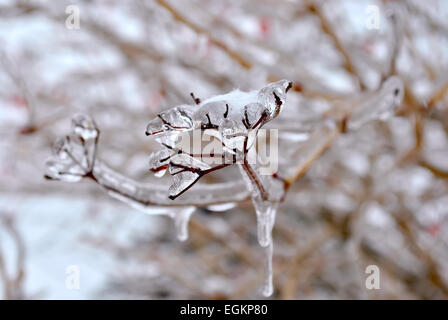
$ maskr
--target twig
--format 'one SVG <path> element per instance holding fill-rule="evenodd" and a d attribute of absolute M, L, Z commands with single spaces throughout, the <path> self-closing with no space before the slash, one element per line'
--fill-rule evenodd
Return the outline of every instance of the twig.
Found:
<path fill-rule="evenodd" d="M 356 78 L 360 87 L 362 91 L 366 89 L 360 76 L 357 71 L 356 67 L 355 67 L 349 54 L 345 48 L 337 35 L 320 8 L 313 3 L 309 3 L 307 7 L 310 13 L 317 17 L 321 25 L 322 30 L 325 34 L 331 38 L 335 46 L 335 47 L 342 56 L 344 60 L 344 67 L 347 72 Z"/>
<path fill-rule="evenodd" d="M 220 48 L 230 56 L 234 60 L 240 64 L 244 69 L 251 69 L 253 64 L 236 52 L 230 49 L 227 45 L 211 36 L 209 32 L 196 25 L 181 15 L 177 10 L 164 0 L 157 0 L 157 3 L 169 11 L 176 20 L 192 29 L 197 33 L 206 35 L 209 39 L 211 43 Z"/>

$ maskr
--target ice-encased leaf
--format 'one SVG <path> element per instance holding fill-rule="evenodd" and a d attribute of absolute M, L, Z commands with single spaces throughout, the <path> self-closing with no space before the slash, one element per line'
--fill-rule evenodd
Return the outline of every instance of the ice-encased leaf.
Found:
<path fill-rule="evenodd" d="M 230 107 L 225 101 L 211 101 L 213 102 L 203 103 L 195 110 L 193 117 L 195 129 L 220 127 L 225 120 L 233 113 Z"/>
<path fill-rule="evenodd" d="M 167 170 L 169 161 L 170 161 L 170 156 L 175 153 L 171 149 L 165 148 L 162 149 L 152 153 L 149 158 L 149 167 L 151 171 L 153 171 L 156 176 L 159 177 L 163 176 Z"/>
<path fill-rule="evenodd" d="M 204 171 L 211 168 L 210 165 L 207 164 L 187 154 L 181 154 L 183 153 L 179 154 L 176 154 L 172 156 L 171 155 L 169 166 L 170 174 L 174 175 L 180 171 L 187 169 L 189 170 L 191 169 L 195 169 L 199 170 Z"/>
<path fill-rule="evenodd" d="M 176 197 L 187 189 L 193 184 L 201 177 L 198 173 L 189 171 L 183 171 L 185 172 L 180 172 L 174 175 L 173 178 L 173 182 L 168 191 L 169 192 L 169 196 L 172 198 Z"/>
<path fill-rule="evenodd" d="M 187 105 L 181 105 L 167 110 L 159 114 L 157 117 L 150 121 L 146 128 L 146 135 L 158 135 L 166 132 L 180 130 L 189 130 L 193 129 L 192 110 L 193 106 Z"/>

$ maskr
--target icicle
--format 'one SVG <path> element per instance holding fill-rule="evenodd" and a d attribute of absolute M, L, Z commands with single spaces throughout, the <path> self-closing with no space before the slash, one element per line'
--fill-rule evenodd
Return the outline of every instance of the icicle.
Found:
<path fill-rule="evenodd" d="M 184 241 L 188 239 L 188 224 L 191 216 L 195 209 L 194 207 L 186 207 L 188 208 L 183 208 L 182 210 L 175 212 L 171 215 L 174 220 L 175 224 L 177 239 L 180 241 Z"/>
<path fill-rule="evenodd" d="M 272 240 L 272 230 L 274 225 L 276 212 L 277 211 L 278 203 L 274 202 L 260 200 L 255 197 L 252 199 L 253 203 L 256 213 L 257 218 L 258 236 L 258 241 L 261 247 L 267 247 Z"/>
<path fill-rule="evenodd" d="M 265 297 L 268 297 L 272 295 L 273 291 L 273 245 L 272 238 L 270 242 L 265 248 L 265 256 L 266 254 L 265 261 L 265 268 L 264 283 L 262 292 Z"/>
<path fill-rule="evenodd" d="M 265 272 L 265 276 L 263 288 L 263 296 L 270 296 L 273 291 L 273 286 L 272 282 L 273 272 L 272 262 L 273 252 L 273 245 L 272 232 L 275 221 L 275 218 L 279 202 L 283 191 L 281 184 L 270 176 L 263 176 L 259 175 L 258 177 L 270 193 L 270 200 L 263 200 L 260 191 L 257 186 L 249 177 L 243 166 L 239 166 L 240 170 L 249 190 L 251 190 L 251 196 L 257 218 L 257 235 L 260 246 L 264 247 L 266 256 Z"/>
<path fill-rule="evenodd" d="M 272 263 L 273 255 L 273 245 L 272 230 L 275 222 L 275 218 L 278 205 L 279 202 L 263 201 L 255 197 L 252 198 L 257 217 L 258 237 L 258 242 L 265 250 L 265 269 L 264 282 L 262 294 L 267 297 L 273 294 L 273 267 Z"/>

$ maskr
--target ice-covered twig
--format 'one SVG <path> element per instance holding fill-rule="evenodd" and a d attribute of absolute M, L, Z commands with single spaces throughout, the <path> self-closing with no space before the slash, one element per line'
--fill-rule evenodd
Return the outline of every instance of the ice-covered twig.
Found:
<path fill-rule="evenodd" d="M 349 53 L 346 49 L 342 42 L 337 35 L 334 30 L 338 29 L 333 28 L 328 20 L 325 15 L 320 5 L 310 2 L 307 6 L 309 12 L 313 14 L 320 22 L 322 31 L 332 40 L 334 45 L 336 49 L 342 56 L 344 60 L 344 69 L 356 79 L 359 84 L 359 87 L 363 90 L 365 90 L 365 86 L 362 80 L 362 78 L 355 64 L 353 63 Z"/>
<path fill-rule="evenodd" d="M 354 104 L 336 119 L 333 123 L 343 123 L 344 126 L 318 125 L 304 145 L 292 147 L 291 156 L 291 163 L 286 171 L 288 177 L 283 180 L 274 175 L 261 175 L 257 163 L 249 165 L 245 160 L 247 149 L 248 136 L 243 134 L 242 163 L 239 164 L 244 180 L 235 182 L 195 185 L 194 192 L 187 193 L 173 201 L 167 197 L 169 186 L 154 183 L 142 184 L 117 173 L 97 158 L 96 153 L 99 131 L 93 120 L 86 116 L 78 115 L 74 117 L 72 124 L 72 134 L 56 144 L 54 155 L 48 162 L 48 178 L 73 182 L 86 178 L 92 180 L 108 191 L 110 195 L 146 213 L 168 215 L 174 219 L 179 240 L 186 240 L 188 220 L 196 207 L 215 204 L 236 203 L 251 198 L 257 215 L 259 244 L 266 249 L 266 277 L 263 293 L 269 296 L 272 292 L 272 255 L 273 245 L 271 232 L 273 228 L 277 209 L 287 187 L 302 175 L 312 164 L 332 143 L 339 133 L 348 130 L 356 130 L 370 121 L 378 119 L 385 120 L 393 114 L 397 105 L 401 103 L 403 89 L 401 81 L 395 77 L 386 80 L 378 92 L 364 94 L 360 103 Z M 280 82 L 267 89 L 248 93 L 238 92 L 209 99 L 195 106 L 179 106 L 164 113 L 148 125 L 147 133 L 159 135 L 159 141 L 166 149 L 154 154 L 152 160 L 162 166 L 161 159 L 171 166 L 171 174 L 190 168 L 196 168 L 182 172 L 208 172 L 203 163 L 195 163 L 192 156 L 188 163 L 184 163 L 183 152 L 173 152 L 176 146 L 169 137 L 176 132 L 182 132 L 194 129 L 219 129 L 221 141 L 227 142 L 222 129 L 227 119 L 241 124 L 246 130 L 250 127 L 257 126 L 276 116 L 284 102 L 284 96 L 289 86 L 287 82 Z M 253 105 L 264 108 L 253 110 L 245 107 Z M 283 91 L 275 94 L 277 86 Z M 260 117 L 265 117 L 259 122 Z"/>
<path fill-rule="evenodd" d="M 96 156 L 99 137 L 99 130 L 93 120 L 85 115 L 74 115 L 72 122 L 72 134 L 57 140 L 53 149 L 53 155 L 46 161 L 47 169 L 46 178 L 54 180 L 60 180 L 68 182 L 77 182 L 83 178 L 87 178 L 93 181 L 122 200 L 126 199 L 131 203 L 139 204 L 139 209 L 148 213 L 157 212 L 159 207 L 198 206 L 203 206 L 241 201 L 247 198 L 248 193 L 243 182 L 223 183 L 218 183 L 211 185 L 197 185 L 195 192 L 179 199 L 175 203 L 166 196 L 169 186 L 157 183 L 141 183 L 120 174 L 108 166 Z"/>
<path fill-rule="evenodd" d="M 220 203 L 239 202 L 248 196 L 243 183 L 228 183 L 216 184 L 212 187 L 206 186 L 198 186 L 197 191 L 173 204 L 167 197 L 168 186 L 157 184 L 142 184 L 119 174 L 97 159 L 97 146 L 99 138 L 99 130 L 93 120 L 85 115 L 78 114 L 72 118 L 72 134 L 58 140 L 55 144 L 52 157 L 46 162 L 48 170 L 46 177 L 53 180 L 60 180 L 68 182 L 77 182 L 84 178 L 90 179 L 106 190 L 113 197 L 128 204 L 133 207 L 148 214 L 155 214 L 166 215 L 174 219 L 179 240 L 186 240 L 188 235 L 187 226 L 190 217 L 194 210 L 198 206 Z"/>
<path fill-rule="evenodd" d="M 194 192 L 185 194 L 182 198 L 179 198 L 175 201 L 170 200 L 167 196 L 169 185 L 157 183 L 141 183 L 122 175 L 111 168 L 102 161 L 98 160 L 93 172 L 93 176 L 98 184 L 105 189 L 112 192 L 117 195 L 121 195 L 122 199 L 127 199 L 140 205 L 139 209 L 149 213 L 153 211 L 156 212 L 155 208 L 163 207 L 195 206 L 197 207 L 231 203 L 236 203 L 248 199 L 248 192 L 243 181 L 224 182 L 220 183 L 203 184 L 199 184 L 195 186 Z"/>

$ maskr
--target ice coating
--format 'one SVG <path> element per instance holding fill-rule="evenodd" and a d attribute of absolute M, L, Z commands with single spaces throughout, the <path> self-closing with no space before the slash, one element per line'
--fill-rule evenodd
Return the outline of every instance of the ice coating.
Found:
<path fill-rule="evenodd" d="M 169 195 L 170 199 L 174 199 L 185 191 L 189 189 L 200 177 L 198 173 L 193 172 L 189 171 L 183 171 L 185 172 L 180 172 L 173 177 L 173 182 L 169 188 Z"/>
<path fill-rule="evenodd" d="M 53 154 L 51 158 L 47 160 L 46 164 L 47 168 L 47 175 L 52 178 L 69 182 L 77 182 L 89 171 L 89 159 L 88 155 L 80 140 L 76 137 L 68 136 L 57 140 L 53 149 Z"/>
<path fill-rule="evenodd" d="M 189 130 L 193 129 L 193 123 L 191 117 L 193 113 L 191 109 L 195 106 L 186 105 L 182 105 L 170 109 L 166 111 L 159 114 L 155 119 L 151 120 L 147 126 L 146 131 L 146 135 L 154 135 L 161 134 L 167 131 L 176 130 Z"/>
<path fill-rule="evenodd" d="M 253 202 L 257 217 L 258 241 L 266 252 L 265 275 L 263 294 L 268 296 L 273 292 L 272 279 L 272 264 L 273 248 L 272 233 L 277 208 L 284 191 L 282 183 L 271 176 L 260 175 L 258 164 L 249 164 L 246 160 L 249 149 L 252 149 L 259 128 L 277 116 L 285 104 L 287 92 L 291 85 L 290 81 L 282 80 L 267 86 L 257 91 L 246 92 L 235 90 L 227 94 L 208 99 L 197 105 L 182 105 L 168 110 L 162 113 L 148 124 L 146 134 L 153 135 L 163 148 L 151 154 L 149 161 L 151 171 L 159 177 L 168 172 L 174 179 L 167 193 L 165 188 L 151 188 L 151 194 L 143 195 L 145 188 L 114 172 L 102 163 L 96 160 L 96 149 L 99 136 L 99 131 L 94 121 L 88 116 L 80 114 L 75 115 L 72 120 L 72 133 L 55 144 L 52 158 L 47 161 L 48 177 L 55 179 L 75 182 L 87 177 L 96 181 L 113 197 L 141 211 L 151 214 L 167 215 L 173 219 L 178 240 L 185 241 L 188 237 L 188 224 L 195 207 L 190 204 L 182 205 L 176 207 L 151 205 L 152 199 L 161 197 L 163 193 L 168 194 L 169 198 L 175 199 L 194 185 L 204 175 L 222 167 L 215 167 L 192 154 L 178 147 L 179 139 L 183 133 L 199 129 L 218 139 L 223 145 L 223 152 L 229 154 L 234 159 L 244 161 L 241 169 Z M 210 210 L 222 211 L 235 206 L 235 202 L 221 205 L 210 206 Z M 237 184 L 231 191 L 241 193 L 241 200 L 247 196 L 242 184 Z M 205 201 L 206 197 L 203 188 L 199 188 L 198 200 Z M 226 199 L 226 193 L 218 196 Z"/>
<path fill-rule="evenodd" d="M 235 90 L 229 93 L 212 97 L 203 101 L 197 105 L 180 105 L 167 110 L 161 113 L 147 125 L 146 134 L 156 136 L 156 140 L 165 148 L 175 152 L 157 151 L 150 156 L 150 169 L 158 176 L 162 176 L 166 171 L 168 165 L 169 171 L 173 178 L 173 182 L 170 188 L 169 197 L 175 199 L 187 190 L 203 176 L 205 170 L 214 171 L 205 162 L 192 151 L 182 151 L 179 145 L 179 137 L 182 132 L 196 130 L 206 131 L 208 135 L 217 138 L 222 144 L 222 151 L 219 156 L 223 159 L 235 159 L 235 161 L 243 159 L 254 143 L 259 128 L 277 116 L 286 102 L 286 93 L 292 85 L 290 81 L 281 80 L 254 91 L 246 92 Z M 176 162 L 174 153 L 183 153 L 182 158 L 184 163 L 180 164 Z"/>
<path fill-rule="evenodd" d="M 178 144 L 179 132 L 183 132 L 198 129 L 208 132 L 208 135 L 217 138 L 223 145 L 221 157 L 228 159 L 232 155 L 235 164 L 238 159 L 238 165 L 247 187 L 250 192 L 257 218 L 257 231 L 259 244 L 265 248 L 266 257 L 263 293 L 266 297 L 273 293 L 272 274 L 272 266 L 273 248 L 272 231 L 275 221 L 276 211 L 285 191 L 284 183 L 271 175 L 260 174 L 257 155 L 255 164 L 247 161 L 249 151 L 253 148 L 259 128 L 277 116 L 285 105 L 286 99 L 286 94 L 293 84 L 286 79 L 270 84 L 257 91 L 244 92 L 239 90 L 207 99 L 195 106 L 183 105 L 172 108 L 160 114 L 147 125 L 146 135 L 155 135 L 165 151 L 157 151 L 150 156 L 150 167 L 152 171 L 161 175 L 167 170 L 173 177 L 173 181 L 169 189 L 169 198 L 173 200 L 188 190 L 204 175 L 214 170 L 227 166 L 227 164 L 212 166 L 202 160 L 202 153 L 197 157 L 196 150 L 184 150 Z M 175 222 L 179 240 L 183 240 L 187 238 L 186 225 L 191 214 L 185 211 L 175 216 Z"/>
<path fill-rule="evenodd" d="M 176 236 L 179 241 L 184 241 L 188 239 L 188 225 L 191 215 L 195 212 L 195 207 L 192 206 L 173 208 L 157 206 L 143 206 L 142 204 L 122 195 L 122 194 L 113 191 L 109 191 L 109 195 L 114 198 L 127 204 L 135 209 L 151 215 L 164 215 L 168 216 L 173 219 L 176 231 Z"/>
<path fill-rule="evenodd" d="M 258 102 L 266 107 L 269 111 L 270 119 L 275 118 L 280 112 L 284 106 L 286 99 L 286 94 L 292 86 L 291 82 L 286 80 L 282 80 L 271 84 L 261 89 L 258 96 Z"/>
<path fill-rule="evenodd" d="M 209 165 L 187 154 L 176 154 L 170 157 L 170 173 L 173 175 L 183 170 L 185 170 L 186 167 L 195 169 L 203 171 L 210 169 Z"/>

